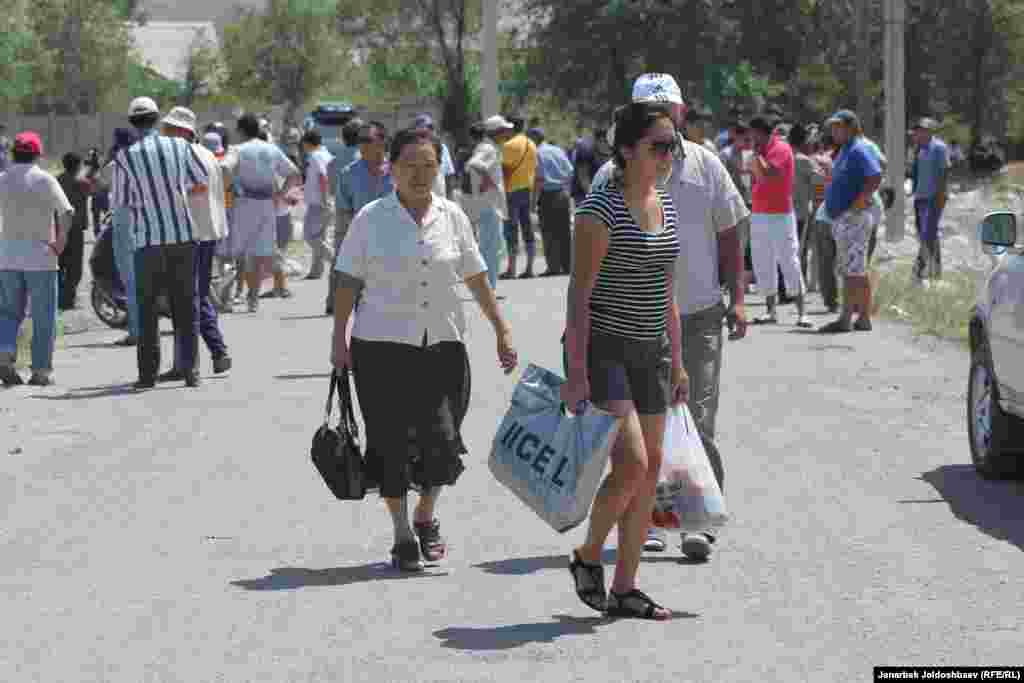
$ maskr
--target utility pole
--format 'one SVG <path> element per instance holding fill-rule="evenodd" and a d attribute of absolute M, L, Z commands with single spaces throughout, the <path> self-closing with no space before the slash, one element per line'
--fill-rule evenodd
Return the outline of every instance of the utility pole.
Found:
<path fill-rule="evenodd" d="M 482 103 L 482 114 L 484 118 L 499 114 L 498 87 L 498 0 L 483 0 L 483 34 Z"/>
<path fill-rule="evenodd" d="M 867 134 L 873 136 L 876 128 L 876 119 L 868 89 L 871 79 L 874 60 L 871 49 L 871 32 L 869 18 L 869 12 L 871 5 L 871 0 L 854 0 L 854 8 L 857 64 L 854 81 L 856 90 L 855 95 L 856 110 L 859 116 Z"/>
<path fill-rule="evenodd" d="M 907 147 L 905 81 L 905 34 L 906 12 L 905 0 L 884 0 L 885 18 L 885 40 L 886 150 L 888 162 L 888 178 L 895 192 L 895 199 L 886 219 L 886 239 L 892 243 L 903 240 L 905 229 L 905 195 L 904 191 Z"/>

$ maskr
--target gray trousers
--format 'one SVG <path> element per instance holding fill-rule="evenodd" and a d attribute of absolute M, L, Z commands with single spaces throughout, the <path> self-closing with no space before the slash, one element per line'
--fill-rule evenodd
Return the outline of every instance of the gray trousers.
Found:
<path fill-rule="evenodd" d="M 311 263 L 309 275 L 313 277 L 322 277 L 325 262 L 329 268 L 333 268 L 334 253 L 329 244 L 332 238 L 332 221 L 334 214 L 333 207 L 318 205 L 307 206 L 303 229 L 304 238 L 311 251 Z"/>
<path fill-rule="evenodd" d="M 726 311 L 725 305 L 721 303 L 692 314 L 681 316 L 683 365 L 689 377 L 689 397 L 688 406 L 701 433 L 707 455 L 720 486 L 724 490 L 724 470 L 722 460 L 715 443 L 716 418 L 719 405 L 720 383 L 724 337 L 723 330 Z"/>

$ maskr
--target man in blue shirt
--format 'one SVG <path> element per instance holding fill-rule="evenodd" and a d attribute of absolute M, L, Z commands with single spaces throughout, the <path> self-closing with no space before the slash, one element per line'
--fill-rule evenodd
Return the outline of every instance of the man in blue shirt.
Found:
<path fill-rule="evenodd" d="M 871 211 L 872 199 L 881 182 L 881 168 L 878 157 L 865 143 L 859 119 L 851 110 L 841 110 L 830 119 L 832 138 L 840 147 L 840 152 L 834 163 L 832 180 L 826 191 L 825 210 L 832 223 L 832 230 L 836 243 L 836 262 L 845 295 L 839 318 L 819 329 L 823 333 L 845 333 L 853 330 L 870 331 L 871 296 L 870 281 L 867 275 L 868 245 L 873 219 Z M 859 317 L 855 322 L 851 321 L 854 313 Z"/>
<path fill-rule="evenodd" d="M 574 177 L 574 167 L 563 149 L 545 141 L 544 131 L 539 128 L 531 128 L 526 135 L 537 145 L 538 163 L 535 184 L 535 194 L 538 198 L 538 208 L 544 252 L 547 268 L 542 277 L 570 274 L 571 262 L 571 200 L 569 189 Z"/>
<path fill-rule="evenodd" d="M 913 271 L 913 282 L 920 285 L 925 278 L 941 279 L 941 244 L 939 232 L 939 222 L 945 205 L 950 161 L 947 145 L 933 135 L 938 123 L 931 118 L 921 118 L 912 129 L 912 136 L 917 150 L 912 169 L 915 216 L 920 247 Z"/>
<path fill-rule="evenodd" d="M 386 127 L 380 122 L 372 121 L 363 125 L 358 134 L 359 157 L 339 172 L 335 198 L 337 218 L 332 259 L 336 258 L 352 220 L 359 211 L 368 204 L 389 194 L 394 190 L 386 153 L 389 139 Z M 326 315 L 333 315 L 334 295 L 338 284 L 336 271 L 331 267 L 326 305 Z"/>

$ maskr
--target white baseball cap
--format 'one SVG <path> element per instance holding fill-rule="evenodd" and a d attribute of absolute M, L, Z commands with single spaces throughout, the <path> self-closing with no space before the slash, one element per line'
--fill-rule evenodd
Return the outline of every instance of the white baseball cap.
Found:
<path fill-rule="evenodd" d="M 490 133 L 496 132 L 502 130 L 510 130 L 514 129 L 514 125 L 500 115 L 497 115 L 487 118 L 483 123 L 485 130 Z"/>
<path fill-rule="evenodd" d="M 634 83 L 631 100 L 635 103 L 661 103 L 684 104 L 680 88 L 675 79 L 670 74 L 656 73 L 647 73 L 638 77 Z"/>
<path fill-rule="evenodd" d="M 162 123 L 178 128 L 187 130 L 194 134 L 196 133 L 196 114 L 187 108 L 178 106 L 171 109 L 169 113 L 163 118 Z"/>
<path fill-rule="evenodd" d="M 135 116 L 148 114 L 159 113 L 159 110 L 154 100 L 148 97 L 137 97 L 131 101 L 129 109 L 129 116 Z"/>

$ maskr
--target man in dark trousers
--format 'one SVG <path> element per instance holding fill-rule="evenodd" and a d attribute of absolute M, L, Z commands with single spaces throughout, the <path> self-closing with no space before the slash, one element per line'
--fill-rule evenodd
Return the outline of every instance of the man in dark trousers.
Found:
<path fill-rule="evenodd" d="M 77 290 L 83 276 L 84 234 L 88 225 L 88 200 L 92 190 L 96 174 L 90 170 L 86 174 L 80 155 L 73 153 L 66 153 L 62 159 L 64 170 L 57 178 L 74 211 L 71 228 L 67 238 L 67 244 L 59 259 L 60 284 L 58 305 L 61 310 L 69 310 L 77 308 Z"/>
<path fill-rule="evenodd" d="M 111 205 L 130 207 L 136 244 L 135 260 L 140 319 L 140 336 L 137 352 L 139 378 L 134 387 L 141 390 L 153 388 L 157 381 L 160 365 L 160 340 L 156 298 L 161 289 L 166 289 L 170 300 L 176 340 L 175 344 L 186 364 L 181 367 L 187 387 L 199 387 L 200 381 L 195 362 L 198 346 L 193 296 L 195 289 L 194 253 L 198 239 L 195 225 L 188 203 L 189 195 L 208 192 L 208 171 L 191 144 L 182 138 L 173 138 L 160 135 L 157 126 L 161 117 L 156 103 L 151 98 L 139 97 L 130 104 L 129 120 L 140 133 L 141 140 L 116 154 Z"/>
<path fill-rule="evenodd" d="M 537 198 L 539 217 L 547 269 L 541 276 L 569 275 L 571 268 L 571 198 L 569 190 L 574 177 L 574 168 L 563 148 L 546 142 L 544 130 L 532 127 L 527 134 L 537 147 L 538 164 L 535 182 L 534 194 Z"/>

